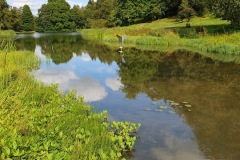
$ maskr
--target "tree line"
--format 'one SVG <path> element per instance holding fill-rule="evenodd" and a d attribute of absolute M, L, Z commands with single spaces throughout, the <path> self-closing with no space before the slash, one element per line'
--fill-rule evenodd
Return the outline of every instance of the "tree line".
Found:
<path fill-rule="evenodd" d="M 9 6 L 5 0 L 0 0 L 0 29 L 11 29 L 17 31 L 27 31 L 48 32 L 62 32 L 74 31 L 80 28 L 98 28 L 107 27 L 126 26 L 139 23 L 150 22 L 159 19 L 168 17 L 177 16 L 179 20 L 183 21 L 185 18 L 188 22 L 194 16 L 202 16 L 207 13 L 213 13 L 217 17 L 221 17 L 222 19 L 229 20 L 234 25 L 240 26 L 240 0 L 133 0 L 96 0 L 98 1 L 89 0 L 87 6 L 81 7 L 75 4 L 72 8 L 66 0 L 49 0 L 45 5 L 44 3 L 38 11 L 38 15 L 34 17 L 28 5 L 24 5 L 23 7 L 19 8 Z"/>

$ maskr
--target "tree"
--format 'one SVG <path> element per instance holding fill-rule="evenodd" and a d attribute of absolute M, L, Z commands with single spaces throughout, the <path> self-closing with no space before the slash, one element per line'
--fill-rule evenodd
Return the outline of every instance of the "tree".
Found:
<path fill-rule="evenodd" d="M 25 31 L 33 31 L 34 29 L 34 18 L 29 6 L 28 5 L 24 5 L 23 7 L 22 14 L 22 29 Z"/>
<path fill-rule="evenodd" d="M 203 16 L 207 9 L 207 6 L 206 8 L 205 4 L 203 0 L 189 0 L 189 6 L 195 10 L 197 15 L 199 16 Z"/>
<path fill-rule="evenodd" d="M 112 26 L 119 26 L 117 25 L 123 26 L 141 22 L 146 22 L 159 19 L 160 18 L 176 15 L 177 14 L 177 10 L 181 0 L 129 0 L 115 0 L 114 3 L 115 3 L 114 8 L 111 12 L 108 20 L 108 24 Z"/>
<path fill-rule="evenodd" d="M 9 6 L 5 0 L 0 0 L 0 11 L 1 9 L 0 14 L 0 29 L 4 28 L 3 29 L 6 27 L 4 26 L 5 24 L 4 25 L 5 16 L 8 12 L 8 10 Z"/>
<path fill-rule="evenodd" d="M 80 20 L 75 18 L 77 17 L 72 14 L 78 13 L 74 11 L 76 10 L 70 10 L 70 5 L 64 0 L 48 0 L 48 3 L 43 5 L 42 6 L 38 11 L 37 26 L 37 31 L 40 32 L 62 32 L 75 31 L 78 26 L 82 24 L 78 22 Z"/>
<path fill-rule="evenodd" d="M 84 15 L 83 10 L 79 7 L 81 6 L 75 5 L 74 5 L 70 12 L 70 20 L 74 22 L 75 22 L 76 26 L 76 28 L 83 28 L 85 27 L 87 22 L 85 21 L 87 21 Z"/>
<path fill-rule="evenodd" d="M 180 6 L 179 7 L 178 17 L 179 17 L 182 22 L 184 20 L 182 19 L 187 19 L 188 23 L 192 17 L 196 14 L 195 10 L 189 7 L 189 5 L 188 0 L 182 0 L 182 2 Z"/>
<path fill-rule="evenodd" d="M 221 19 L 229 20 L 233 25 L 240 26 L 240 0 L 204 0 L 204 1 L 210 10 L 217 16 L 223 18 Z"/>

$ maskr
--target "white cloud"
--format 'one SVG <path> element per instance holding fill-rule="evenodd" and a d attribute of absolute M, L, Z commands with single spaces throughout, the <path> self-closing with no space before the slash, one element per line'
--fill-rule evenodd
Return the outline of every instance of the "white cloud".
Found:
<path fill-rule="evenodd" d="M 67 2 L 71 5 L 69 6 L 73 7 L 73 5 L 79 5 L 81 7 L 84 5 L 81 3 L 77 3 L 71 0 L 67 0 Z"/>
<path fill-rule="evenodd" d="M 87 77 L 83 77 L 85 78 L 82 78 L 70 80 L 64 83 L 60 84 L 59 89 L 62 91 L 70 90 L 75 89 L 77 93 L 78 96 L 83 96 L 85 101 L 88 102 L 98 101 L 101 100 L 107 96 L 107 91 L 106 93 L 105 88 L 100 85 L 97 81 Z"/>
<path fill-rule="evenodd" d="M 35 76 L 37 80 L 41 81 L 46 84 L 51 84 L 58 83 L 59 85 L 59 91 L 65 92 L 74 89 L 76 90 L 78 96 L 83 96 L 85 101 L 86 102 L 90 102 L 97 101 L 101 100 L 107 96 L 107 92 L 106 92 L 104 87 L 101 86 L 97 81 L 87 77 L 83 77 L 83 78 L 77 76 L 74 72 L 69 70 L 55 69 L 41 69 L 39 70 L 34 72 L 34 76 Z"/>
<path fill-rule="evenodd" d="M 38 12 L 38 9 L 40 9 L 42 5 L 47 3 L 47 0 L 38 0 L 40 1 L 32 0 L 13 0 L 12 5 L 12 6 L 16 7 L 20 8 L 18 7 L 22 7 L 26 4 L 29 5 L 30 8 L 33 14 L 34 15 L 36 16 Z M 69 6 L 73 7 L 73 5 L 79 5 L 81 8 L 83 5 L 82 1 L 81 3 L 76 2 L 72 0 L 67 0 L 67 2 L 71 5 Z"/>
<path fill-rule="evenodd" d="M 37 80 L 41 81 L 46 84 L 53 84 L 57 83 L 61 84 L 68 81 L 72 79 L 78 79 L 78 76 L 73 72 L 68 70 L 52 69 L 42 69 L 38 70 L 34 72 L 34 76 L 35 76 Z"/>
<path fill-rule="evenodd" d="M 41 8 L 42 4 L 47 3 L 47 0 L 35 1 L 37 0 L 13 0 L 12 6 L 16 7 L 20 8 L 18 7 L 22 7 L 26 4 L 27 6 L 28 4 L 30 8 L 33 14 L 33 15 L 37 15 L 38 9 Z"/>
<path fill-rule="evenodd" d="M 108 80 L 107 78 L 105 82 L 106 84 L 106 85 L 114 91 L 118 91 L 123 85 L 119 79 L 117 78 L 108 78 Z"/>

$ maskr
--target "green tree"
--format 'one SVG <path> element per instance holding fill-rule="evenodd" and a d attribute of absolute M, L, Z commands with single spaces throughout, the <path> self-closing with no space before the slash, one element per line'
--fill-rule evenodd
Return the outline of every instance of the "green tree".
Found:
<path fill-rule="evenodd" d="M 22 29 L 25 31 L 33 31 L 34 29 L 34 18 L 29 6 L 28 5 L 24 5 L 23 7 L 22 14 Z"/>
<path fill-rule="evenodd" d="M 205 1 L 199 0 L 189 0 L 189 6 L 195 10 L 198 16 L 203 16 L 204 14 L 207 10 L 207 8 L 204 2 Z"/>
<path fill-rule="evenodd" d="M 108 23 L 112 26 L 116 26 L 120 25 L 121 26 L 135 24 L 133 23 L 145 22 L 158 19 L 164 17 L 172 16 L 177 14 L 177 12 L 176 12 L 181 1 L 182 0 L 134 0 L 136 1 L 128 0 L 116 0 L 114 6 L 114 10 L 112 10 L 108 20 Z"/>
<path fill-rule="evenodd" d="M 70 5 L 64 0 L 48 0 L 48 3 L 43 5 L 42 6 L 38 11 L 37 26 L 37 31 L 40 32 L 62 32 L 75 31 L 77 27 L 82 27 L 79 25 L 82 25 L 81 17 L 79 19 L 77 16 L 81 16 L 81 15 L 76 12 L 76 8 L 72 10 L 70 9 Z M 78 14 L 76 15 L 73 14 Z"/>
<path fill-rule="evenodd" d="M 6 14 L 8 14 L 8 10 L 9 6 L 6 1 L 7 0 L 0 0 L 0 11 L 1 9 L 0 14 L 0 29 L 3 29 L 1 28 L 5 29 L 5 24 L 4 23 L 6 22 L 4 22 L 6 19 Z"/>
<path fill-rule="evenodd" d="M 70 20 L 74 22 L 75 22 L 76 26 L 76 28 L 82 28 L 86 27 L 87 21 L 84 15 L 83 10 L 79 7 L 81 6 L 75 5 L 74 5 L 70 12 Z"/>
<path fill-rule="evenodd" d="M 222 18 L 223 19 L 231 21 L 232 24 L 235 25 L 240 26 L 240 0 L 206 0 L 204 1 L 210 10 L 217 16 Z"/>
<path fill-rule="evenodd" d="M 7 29 L 11 29 L 15 31 L 21 31 L 22 29 L 22 8 L 20 8 L 12 7 L 10 11 L 9 9 L 9 17 L 7 18 L 9 26 L 8 26 L 9 28 Z"/>
<path fill-rule="evenodd" d="M 190 7 L 189 4 L 188 0 L 182 0 L 182 2 L 180 6 L 179 7 L 178 17 L 179 17 L 182 22 L 184 20 L 182 19 L 187 19 L 188 23 L 192 17 L 196 14 L 195 10 Z"/>

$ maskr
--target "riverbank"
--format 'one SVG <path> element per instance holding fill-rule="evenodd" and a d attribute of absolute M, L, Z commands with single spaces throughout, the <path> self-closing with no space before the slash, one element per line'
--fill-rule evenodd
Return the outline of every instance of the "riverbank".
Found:
<path fill-rule="evenodd" d="M 12 37 L 16 35 L 16 32 L 12 30 L 0 30 L 0 37 L 3 37 L 1 38 L 6 37 Z"/>
<path fill-rule="evenodd" d="M 185 48 L 191 48 L 191 50 L 197 50 L 201 52 L 212 54 L 212 53 L 217 54 L 236 55 L 240 55 L 240 31 L 230 26 L 229 22 L 214 18 L 209 17 L 205 18 L 196 18 L 192 19 L 190 23 L 191 27 L 186 29 L 186 22 L 178 22 L 176 18 L 168 19 L 163 19 L 150 23 L 146 23 L 134 25 L 126 27 L 119 27 L 108 29 L 84 29 L 79 31 L 82 35 L 84 39 L 98 40 L 103 42 L 118 43 L 117 35 L 126 35 L 127 37 L 124 43 L 127 44 L 131 44 L 137 46 L 145 46 L 149 48 L 158 48 L 155 46 L 160 46 L 164 48 L 174 48 L 175 50 Z"/>
<path fill-rule="evenodd" d="M 1 159 L 81 159 L 117 159 L 122 158 L 124 154 L 132 149 L 136 139 L 135 134 L 140 125 L 127 122 L 113 122 L 110 124 L 107 120 L 107 112 L 98 113 L 94 112 L 91 106 L 85 104 L 82 97 L 77 97 L 74 91 L 65 95 L 58 92 L 57 85 L 46 86 L 41 83 L 36 81 L 28 72 L 38 68 L 39 64 L 39 60 L 32 52 L 24 51 L 14 51 L 14 44 L 8 44 L 0 52 L 0 132 L 1 141 L 0 142 L 0 155 Z"/>

